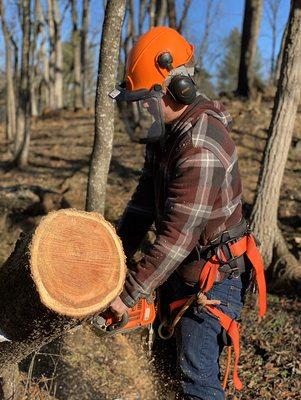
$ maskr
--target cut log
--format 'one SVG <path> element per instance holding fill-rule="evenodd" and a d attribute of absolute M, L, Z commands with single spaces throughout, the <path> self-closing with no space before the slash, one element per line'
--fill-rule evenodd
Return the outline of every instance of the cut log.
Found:
<path fill-rule="evenodd" d="M 0 270 L 0 338 L 10 340 L 0 343 L 0 370 L 7 363 L 17 362 L 39 347 L 59 336 L 65 331 L 78 324 L 80 320 L 106 309 L 122 290 L 126 271 L 125 258 L 120 240 L 116 234 L 114 229 L 100 214 L 68 209 L 53 212 L 44 217 L 34 232 L 30 234 L 22 234 L 10 256 Z"/>

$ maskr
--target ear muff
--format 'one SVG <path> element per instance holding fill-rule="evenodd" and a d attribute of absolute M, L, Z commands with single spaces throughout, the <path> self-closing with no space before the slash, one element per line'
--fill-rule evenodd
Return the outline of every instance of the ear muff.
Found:
<path fill-rule="evenodd" d="M 172 77 L 171 81 L 168 86 L 168 91 L 175 101 L 183 104 L 188 105 L 192 103 L 196 97 L 196 88 L 194 82 L 190 76 L 182 75 L 177 75 Z M 157 62 L 160 67 L 166 69 L 170 72 L 173 68 L 173 59 L 172 55 L 168 52 L 164 52 L 159 55 L 157 59 Z"/>
<path fill-rule="evenodd" d="M 196 97 L 196 89 L 195 84 L 191 78 L 191 77 L 183 75 L 175 75 L 171 80 L 170 84 L 169 84 L 167 89 L 175 100 L 177 102 L 187 105 L 192 104 Z"/>

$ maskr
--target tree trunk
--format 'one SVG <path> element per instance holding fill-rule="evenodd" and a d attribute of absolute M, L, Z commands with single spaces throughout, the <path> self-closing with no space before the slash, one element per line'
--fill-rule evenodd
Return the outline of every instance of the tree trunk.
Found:
<path fill-rule="evenodd" d="M 139 5 L 139 14 L 138 31 L 138 35 L 141 36 L 143 31 L 143 26 L 146 14 L 147 9 L 146 5 L 146 1 L 148 0 L 140 0 Z"/>
<path fill-rule="evenodd" d="M 30 67 L 29 71 L 30 71 L 29 75 L 30 81 L 30 99 L 31 103 L 30 108 L 30 115 L 35 117 L 38 116 L 38 103 L 37 92 L 40 78 L 38 68 L 39 63 L 37 46 L 39 31 L 39 23 L 37 19 L 37 14 L 38 0 L 35 0 L 33 20 L 31 23 L 32 27 L 31 37 L 30 44 Z"/>
<path fill-rule="evenodd" d="M 82 103 L 85 108 L 87 107 L 87 101 L 86 96 L 88 77 L 87 52 L 88 54 L 88 34 L 89 22 L 90 4 L 90 0 L 83 0 L 83 4 L 82 19 L 81 42 L 81 70 L 82 92 Z"/>
<path fill-rule="evenodd" d="M 19 99 L 17 119 L 17 131 L 15 141 L 15 154 L 14 163 L 20 168 L 27 166 L 29 153 L 30 133 L 30 89 L 29 85 L 30 81 L 29 61 L 30 49 L 30 14 L 31 0 L 24 0 L 22 4 L 22 29 L 23 33 L 22 40 L 22 51 L 21 70 L 19 94 Z"/>
<path fill-rule="evenodd" d="M 44 103 L 46 107 L 50 107 L 50 101 L 49 66 L 49 60 L 46 49 L 46 44 L 47 40 L 46 33 L 46 22 L 44 17 L 42 8 L 40 0 L 36 0 L 36 17 L 37 23 L 39 27 L 39 31 L 41 36 L 41 43 L 40 47 L 39 58 L 41 61 L 41 65 L 43 65 L 42 78 L 40 85 L 42 85 L 42 89 L 39 85 L 39 114 L 41 111 L 41 107 Z"/>
<path fill-rule="evenodd" d="M 262 8 L 262 0 L 245 0 L 245 5 L 243 25 L 241 44 L 241 49 L 239 71 L 238 81 L 237 94 L 241 96 L 251 98 L 254 94 L 254 60 L 256 52 L 258 36 L 259 32 Z"/>
<path fill-rule="evenodd" d="M 49 104 L 50 108 L 54 109 L 57 108 L 55 102 L 55 65 L 56 61 L 55 48 L 55 28 L 53 14 L 53 0 L 48 0 L 48 14 L 49 36 L 49 58 L 50 62 L 49 67 Z"/>
<path fill-rule="evenodd" d="M 6 363 L 5 367 L 1 373 L 0 393 L 0 398 L 6 400 L 12 400 L 21 398 L 20 387 L 19 385 L 20 381 L 20 374 L 19 369 L 17 363 L 13 364 Z M 0 343 L 0 349 L 1 347 L 1 341 Z M 2 394 L 1 392 L 2 388 Z"/>
<path fill-rule="evenodd" d="M 156 4 L 156 0 L 150 0 L 149 3 L 148 12 L 149 10 L 149 27 L 150 29 L 155 26 L 155 18 Z"/>
<path fill-rule="evenodd" d="M 276 252 L 285 253 L 283 244 L 284 242 L 277 225 L 277 214 L 282 180 L 291 142 L 295 119 L 298 106 L 300 102 L 301 60 L 301 0 L 293 0 L 289 20 L 288 29 L 278 85 L 276 94 L 271 123 L 269 129 L 269 137 L 264 154 L 264 159 L 262 167 L 254 206 L 251 219 L 254 226 L 255 232 L 262 244 L 262 252 L 267 268 L 272 263 L 273 251 L 276 246 Z M 282 271 L 280 279 L 287 282 L 288 274 L 291 281 L 295 278 L 300 286 L 301 278 L 300 267 L 295 259 L 293 263 L 291 256 L 289 268 Z"/>
<path fill-rule="evenodd" d="M 213 25 L 217 22 L 219 16 L 221 3 L 217 3 L 215 6 L 213 0 L 206 0 L 206 10 L 205 19 L 203 23 L 204 29 L 204 33 L 200 43 L 199 49 L 199 53 L 198 58 L 196 62 L 196 73 L 203 70 L 203 58 L 207 51 L 210 40 L 209 39 Z"/>
<path fill-rule="evenodd" d="M 55 98 L 56 108 L 61 109 L 63 106 L 63 61 L 62 42 L 61 35 L 62 25 L 62 21 L 59 8 L 59 4 L 57 0 L 53 0 L 53 5 L 55 32 L 55 83 L 54 87 L 55 91 Z"/>
<path fill-rule="evenodd" d="M 86 207 L 88 211 L 95 210 L 103 214 L 104 211 L 107 179 L 112 150 L 114 129 L 114 105 L 112 100 L 108 97 L 108 93 L 114 88 L 120 44 L 121 29 L 125 11 L 126 0 L 110 0 L 107 4 L 103 26 L 103 30 L 100 49 L 99 63 L 96 94 L 95 109 L 95 132 L 93 148 L 90 165 L 88 184 Z"/>
<path fill-rule="evenodd" d="M 176 15 L 175 4 L 175 0 L 167 0 L 168 11 L 168 15 L 169 25 L 171 28 L 176 29 L 177 27 Z"/>
<path fill-rule="evenodd" d="M 83 107 L 82 100 L 81 75 L 81 56 L 80 49 L 81 51 L 80 42 L 80 32 L 78 28 L 78 23 L 77 2 L 74 0 L 70 0 L 71 5 L 72 17 L 73 30 L 72 31 L 73 58 L 73 84 L 74 110 L 77 111 Z"/>
<path fill-rule="evenodd" d="M 48 11 L 49 29 L 50 47 L 50 83 L 49 87 L 50 91 L 50 107 L 54 109 L 59 109 L 63 107 L 63 64 L 62 53 L 61 30 L 61 25 L 62 23 L 58 4 L 57 0 L 48 0 Z"/>
<path fill-rule="evenodd" d="M 157 26 L 161 26 L 164 25 L 166 19 L 167 13 L 167 0 L 156 0 L 155 22 L 156 27 Z"/>
<path fill-rule="evenodd" d="M 2 23 L 2 27 L 5 44 L 5 52 L 6 74 L 6 138 L 9 142 L 13 139 L 16 133 L 16 112 L 15 95 L 13 78 L 12 73 L 12 45 L 11 34 L 8 29 L 5 19 L 4 11 L 3 7 L 2 0 L 0 0 L 0 14 Z"/>
<path fill-rule="evenodd" d="M 80 320 L 103 310 L 118 296 L 122 289 L 126 272 L 125 259 L 120 241 L 113 227 L 98 214 L 68 209 L 49 213 L 32 234 L 22 234 L 16 245 L 15 249 L 0 270 L 0 341 L 0 373 L 8 365 L 18 362 L 41 346 L 61 335 L 65 331 L 78 324 Z"/>
<path fill-rule="evenodd" d="M 185 0 L 183 11 L 179 21 L 178 27 L 177 29 L 179 33 L 181 33 L 185 25 L 188 13 L 189 8 L 191 3 L 191 0 Z"/>

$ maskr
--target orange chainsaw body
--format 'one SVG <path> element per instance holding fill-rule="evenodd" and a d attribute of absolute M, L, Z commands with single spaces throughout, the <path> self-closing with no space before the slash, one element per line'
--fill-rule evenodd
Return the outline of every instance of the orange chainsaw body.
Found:
<path fill-rule="evenodd" d="M 96 333 L 102 335 L 110 335 L 118 333 L 123 333 L 131 331 L 141 327 L 147 326 L 153 323 L 155 318 L 156 314 L 154 303 L 148 303 L 146 299 L 141 299 L 138 303 L 125 314 L 121 321 L 109 310 L 106 311 L 98 316 L 93 318 L 92 321 L 93 328 Z"/>

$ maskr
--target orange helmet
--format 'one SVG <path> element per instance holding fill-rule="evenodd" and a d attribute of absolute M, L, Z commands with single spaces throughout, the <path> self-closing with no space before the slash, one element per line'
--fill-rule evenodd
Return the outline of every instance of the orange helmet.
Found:
<path fill-rule="evenodd" d="M 140 37 L 131 50 L 127 61 L 125 75 L 126 89 L 132 91 L 142 89 L 146 89 L 150 90 L 155 84 L 162 84 L 169 74 L 169 70 L 161 67 L 158 62 L 158 57 L 163 53 L 170 53 L 172 57 L 172 69 L 188 63 L 193 59 L 194 50 L 194 46 L 190 44 L 174 29 L 167 27 L 155 27 Z"/>

